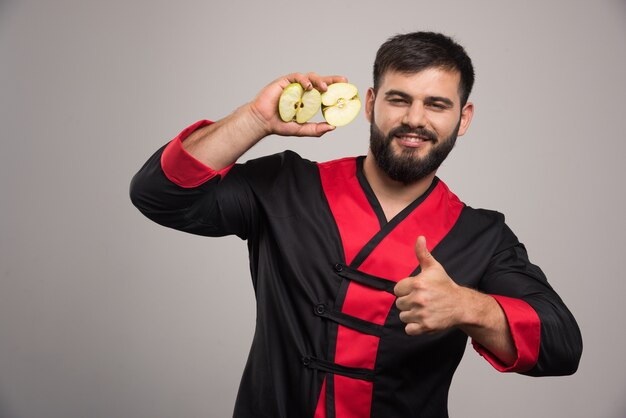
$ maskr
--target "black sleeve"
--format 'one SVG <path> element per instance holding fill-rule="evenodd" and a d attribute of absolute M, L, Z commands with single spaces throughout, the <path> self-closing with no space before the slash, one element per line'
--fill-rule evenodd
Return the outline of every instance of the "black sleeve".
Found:
<path fill-rule="evenodd" d="M 133 178 L 130 185 L 130 197 L 133 204 L 148 218 L 164 226 L 199 235 L 213 236 L 236 235 L 246 240 L 254 231 L 258 216 L 258 210 L 254 194 L 247 179 L 251 176 L 255 176 L 254 170 L 248 169 L 242 164 L 237 164 L 222 178 L 218 175 L 193 188 L 184 188 L 174 183 L 167 178 L 161 166 L 161 155 L 166 146 L 165 145 L 153 154 Z"/>
<path fill-rule="evenodd" d="M 541 269 L 530 262 L 526 249 L 506 224 L 502 223 L 501 235 L 498 246 L 480 283 L 480 289 L 488 293 L 518 298 L 526 302 L 534 309 L 540 320 L 540 344 L 537 362 L 533 368 L 523 373 L 531 376 L 566 375 L 572 374 L 577 370 L 582 351 L 582 337 L 578 326 L 572 314 L 559 296 L 549 284 Z"/>

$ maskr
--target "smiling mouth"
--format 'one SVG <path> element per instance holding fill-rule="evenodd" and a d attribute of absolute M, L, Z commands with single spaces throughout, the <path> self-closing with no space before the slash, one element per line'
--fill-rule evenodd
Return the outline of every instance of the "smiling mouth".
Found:
<path fill-rule="evenodd" d="M 402 145 L 406 147 L 419 147 L 423 145 L 428 142 L 434 142 L 430 138 L 426 136 L 409 133 L 402 133 L 394 135 L 397 141 Z"/>
<path fill-rule="evenodd" d="M 424 142 L 431 141 L 431 139 L 425 136 L 422 136 L 414 134 L 398 134 L 394 136 L 402 141 L 413 142 Z"/>

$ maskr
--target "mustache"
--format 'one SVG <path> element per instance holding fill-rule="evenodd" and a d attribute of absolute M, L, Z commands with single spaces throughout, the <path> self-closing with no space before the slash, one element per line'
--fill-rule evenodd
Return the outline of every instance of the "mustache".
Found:
<path fill-rule="evenodd" d="M 433 132 L 424 128 L 419 128 L 413 129 L 407 125 L 401 125 L 391 130 L 389 134 L 389 139 L 397 135 L 406 134 L 414 134 L 421 137 L 425 138 L 430 141 L 434 143 L 438 143 L 437 135 Z"/>

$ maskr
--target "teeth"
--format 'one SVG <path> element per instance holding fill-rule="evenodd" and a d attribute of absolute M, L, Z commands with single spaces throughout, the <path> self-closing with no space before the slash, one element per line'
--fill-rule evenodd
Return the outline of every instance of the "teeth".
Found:
<path fill-rule="evenodd" d="M 423 141 L 422 140 L 422 139 L 418 137 L 406 136 L 401 136 L 400 139 L 406 141 L 415 143 Z"/>

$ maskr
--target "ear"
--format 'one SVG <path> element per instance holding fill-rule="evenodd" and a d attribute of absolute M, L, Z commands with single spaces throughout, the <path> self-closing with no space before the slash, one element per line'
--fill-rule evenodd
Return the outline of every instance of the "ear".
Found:
<path fill-rule="evenodd" d="M 367 92 L 366 94 L 365 109 L 365 114 L 367 119 L 371 124 L 372 122 L 372 117 L 371 117 L 373 109 L 374 109 L 375 95 L 373 88 L 370 87 Z"/>
<path fill-rule="evenodd" d="M 460 124 L 459 127 L 458 136 L 462 135 L 466 132 L 470 125 L 474 112 L 474 106 L 472 102 L 467 102 L 463 108 L 461 112 Z"/>

